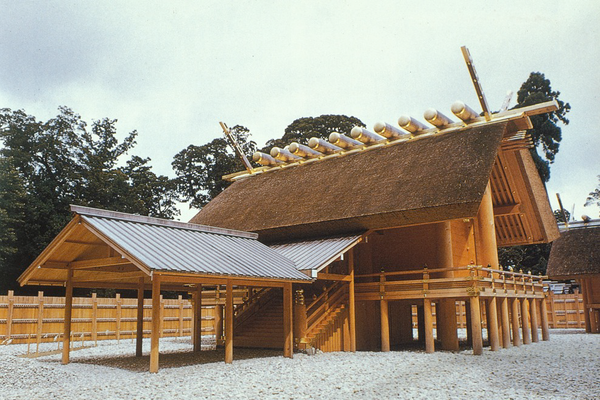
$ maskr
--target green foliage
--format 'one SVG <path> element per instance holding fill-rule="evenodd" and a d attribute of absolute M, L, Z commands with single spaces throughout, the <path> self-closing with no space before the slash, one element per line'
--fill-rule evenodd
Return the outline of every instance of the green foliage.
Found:
<path fill-rule="evenodd" d="M 148 164 L 149 160 L 134 156 L 121 167 L 117 166 L 122 157 L 135 145 L 136 131 L 129 133 L 123 141 L 119 142 L 116 137 L 116 120 L 106 119 L 94 121 L 90 129 L 80 116 L 67 107 L 59 107 L 59 115 L 43 123 L 21 110 L 0 109 L 0 158 L 2 162 L 2 171 L 0 175 L 0 213 L 2 233 L 2 255 L 0 259 L 0 271 L 5 277 L 0 284 L 0 290 L 15 286 L 17 277 L 35 258 L 66 224 L 71 218 L 69 204 L 76 204 L 139 214 L 170 218 L 177 214 L 175 184 L 166 177 L 155 175 Z"/>
<path fill-rule="evenodd" d="M 584 205 L 587 207 L 595 204 L 596 206 L 600 207 L 600 183 L 599 183 L 595 190 L 589 193 L 589 194 Z M 600 175 L 598 175 L 599 180 L 600 182 Z M 599 215 L 600 217 L 600 212 Z"/>
<path fill-rule="evenodd" d="M 530 271 L 533 275 L 545 274 L 551 247 L 551 244 L 535 244 L 537 245 L 517 246 L 502 248 L 498 249 L 499 260 L 504 269 L 511 267 L 517 272 L 522 269 L 526 273 Z"/>
<path fill-rule="evenodd" d="M 201 208 L 225 189 L 231 182 L 222 180 L 222 176 L 239 171 L 244 169 L 244 165 L 229 146 L 225 137 L 221 137 L 201 146 L 191 145 L 174 156 L 172 166 L 177 176 L 176 182 L 181 201 L 190 202 L 190 207 Z M 248 129 L 242 126 L 237 125 L 230 129 L 233 136 L 240 146 L 245 155 L 251 159 L 251 155 L 256 149 L 256 143 L 249 140 L 250 134 Z"/>
<path fill-rule="evenodd" d="M 566 125 L 570 122 L 566 117 L 571 108 L 569 104 L 559 99 L 560 92 L 552 90 L 551 85 L 549 80 L 545 78 L 544 74 L 539 72 L 532 72 L 529 77 L 522 85 L 517 95 L 517 105 L 515 109 L 549 101 L 556 100 L 559 106 L 558 110 L 550 113 L 537 115 L 530 117 L 534 128 L 529 131 L 536 147 L 531 150 L 532 155 L 543 182 L 547 182 L 550 177 L 550 166 L 559 150 L 559 146 L 562 139 L 562 134 L 561 129 L 557 124 L 560 122 Z M 537 152 L 538 147 L 542 149 L 543 157 Z"/>
<path fill-rule="evenodd" d="M 560 210 L 558 209 L 553 211 L 553 214 L 557 222 L 562 222 L 562 223 L 566 222 L 570 220 L 570 212 L 564 209 Z M 566 220 L 565 222 L 565 218 L 566 216 Z"/>
<path fill-rule="evenodd" d="M 354 126 L 366 127 L 364 123 L 359 119 L 353 116 L 337 115 L 322 115 L 317 117 L 305 117 L 297 119 L 290 124 L 285 130 L 284 135 L 278 139 L 272 139 L 268 141 L 262 151 L 268 152 L 272 147 L 276 146 L 282 148 L 295 141 L 306 145 L 311 137 L 315 137 L 327 139 L 330 134 L 334 132 L 344 133 L 348 135 Z"/>

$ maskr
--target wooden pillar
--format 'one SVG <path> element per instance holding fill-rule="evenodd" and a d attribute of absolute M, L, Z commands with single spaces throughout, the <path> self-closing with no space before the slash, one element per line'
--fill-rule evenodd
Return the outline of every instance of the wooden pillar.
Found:
<path fill-rule="evenodd" d="M 283 352 L 285 357 L 289 358 L 293 358 L 293 321 L 292 314 L 293 310 L 292 289 L 292 283 L 291 282 L 287 283 L 284 283 L 283 290 L 283 319 L 284 345 Z"/>
<path fill-rule="evenodd" d="M 504 297 L 500 303 L 501 310 L 502 330 L 502 344 L 504 348 L 510 348 L 511 346 L 510 328 L 509 311 L 508 302 L 508 298 Z"/>
<path fill-rule="evenodd" d="M 467 340 L 467 342 L 468 346 L 472 347 L 473 343 L 473 334 L 471 316 L 471 312 L 470 301 L 465 301 L 465 313 Z"/>
<path fill-rule="evenodd" d="M 38 291 L 38 311 L 37 320 L 36 343 L 36 353 L 40 352 L 39 351 L 39 347 L 41 343 L 41 340 L 43 332 L 43 322 L 44 306 L 43 291 Z"/>
<path fill-rule="evenodd" d="M 72 313 L 73 291 L 73 269 L 68 267 L 67 274 L 65 296 L 64 323 L 62 360 L 62 364 L 68 364 L 70 355 L 70 343 L 71 327 Z"/>
<path fill-rule="evenodd" d="M 519 347 L 521 344 L 519 317 L 519 301 L 517 298 L 513 298 L 511 304 L 511 321 L 512 329 L 513 345 Z"/>
<path fill-rule="evenodd" d="M 425 343 L 425 327 L 424 312 L 423 305 L 421 305 L 417 304 L 416 309 L 417 307 L 417 326 L 418 342 L 421 343 Z"/>
<path fill-rule="evenodd" d="M 380 311 L 381 333 L 381 352 L 390 352 L 390 336 L 389 319 L 389 315 L 388 300 L 380 300 Z"/>
<path fill-rule="evenodd" d="M 549 326 L 548 319 L 547 300 L 545 295 L 544 297 L 541 301 L 541 320 L 542 336 L 542 340 L 544 341 L 548 341 L 549 339 Z"/>
<path fill-rule="evenodd" d="M 354 263 L 354 249 L 350 249 L 348 252 L 348 260 L 350 280 L 349 283 L 349 319 L 350 341 L 350 348 L 352 352 L 356 352 L 356 324 L 355 301 L 354 272 L 355 268 Z"/>
<path fill-rule="evenodd" d="M 482 355 L 483 344 L 481 322 L 481 315 L 480 300 L 478 296 L 469 296 L 470 316 L 471 321 L 472 341 L 473 355 Z"/>
<path fill-rule="evenodd" d="M 459 351 L 459 343 L 457 331 L 456 312 L 456 304 L 454 299 L 441 299 L 436 308 L 438 327 L 438 339 L 441 339 L 441 345 L 443 350 Z"/>
<path fill-rule="evenodd" d="M 137 309 L 136 342 L 136 357 L 142 357 L 143 335 L 143 327 L 144 305 L 144 278 L 140 278 L 138 283 L 137 304 Z"/>
<path fill-rule="evenodd" d="M 529 314 L 528 309 L 528 299 L 524 298 L 521 301 L 521 318 L 522 328 L 523 344 L 531 344 L 531 334 L 528 315 Z"/>
<path fill-rule="evenodd" d="M 214 308 L 214 330 L 216 339 L 217 347 L 221 347 L 223 344 L 224 335 L 223 337 L 223 306 L 217 303 Z"/>
<path fill-rule="evenodd" d="M 116 338 L 118 342 L 120 341 L 121 325 L 122 307 L 122 303 L 120 295 L 120 293 L 116 293 L 115 301 L 116 307 L 116 319 L 115 317 L 116 324 L 115 335 L 116 333 Z"/>
<path fill-rule="evenodd" d="M 495 226 L 492 197 L 490 184 L 488 183 L 486 190 L 482 199 L 477 217 L 477 227 L 476 231 L 478 236 L 477 241 L 479 245 L 477 247 L 477 262 L 484 266 L 490 265 L 491 269 L 498 269 L 499 267 Z"/>
<path fill-rule="evenodd" d="M 583 300 L 584 314 L 585 329 L 586 333 L 591 333 L 591 318 L 589 310 L 588 295 L 588 289 L 586 286 L 586 279 L 580 279 L 578 281 L 580 285 Z M 555 329 L 558 326 L 556 322 L 556 318 L 553 313 L 553 320 Z M 554 311 L 554 300 L 552 304 L 552 308 Z"/>
<path fill-rule="evenodd" d="M 425 345 L 426 353 L 433 353 L 435 349 L 434 343 L 433 330 L 433 320 L 431 303 L 430 299 L 425 298 L 423 304 L 424 330 L 425 328 Z"/>
<path fill-rule="evenodd" d="M 499 336 L 497 308 L 497 300 L 494 296 L 488 300 L 488 307 L 487 312 L 488 318 L 488 323 L 487 327 L 488 333 L 488 337 L 491 351 L 495 351 L 499 350 L 500 344 L 499 340 Z"/>
<path fill-rule="evenodd" d="M 201 351 L 202 333 L 202 284 L 197 284 L 196 290 L 195 290 L 193 295 L 194 299 L 193 312 L 193 323 L 192 332 L 193 352 Z"/>
<path fill-rule="evenodd" d="M 93 294 L 92 292 L 92 342 L 93 340 L 97 346 L 97 335 L 98 331 L 97 318 L 97 310 L 98 308 L 97 295 L 95 291 Z"/>
<path fill-rule="evenodd" d="M 295 291 L 294 311 L 293 315 L 294 317 L 294 340 L 298 349 L 304 349 L 306 344 L 302 341 L 306 338 L 307 330 L 307 317 L 305 301 L 302 288 Z M 349 330 L 348 319 L 346 315 L 344 326 L 344 339 L 348 341 L 347 345 L 344 347 L 344 351 L 350 351 L 349 336 Z"/>
<path fill-rule="evenodd" d="M 159 366 L 159 344 L 161 320 L 161 300 L 160 291 L 161 283 L 159 275 L 152 275 L 152 309 L 151 332 L 151 342 L 150 365 L 150 372 L 154 373 L 158 372 Z"/>
<path fill-rule="evenodd" d="M 537 299 L 533 298 L 530 300 L 531 308 L 530 312 L 531 322 L 531 328 L 532 342 L 536 343 L 539 342 L 538 321 L 538 314 Z"/>
<path fill-rule="evenodd" d="M 225 322 L 226 326 L 225 331 L 225 363 L 232 363 L 233 359 L 233 318 L 234 314 L 233 305 L 233 287 L 231 281 L 227 279 L 226 292 L 226 303 Z"/>

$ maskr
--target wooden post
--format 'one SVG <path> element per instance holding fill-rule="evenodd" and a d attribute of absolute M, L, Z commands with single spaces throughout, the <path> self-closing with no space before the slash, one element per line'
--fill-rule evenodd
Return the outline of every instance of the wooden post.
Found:
<path fill-rule="evenodd" d="M 493 297 L 488 300 L 488 310 L 487 308 L 488 323 L 487 327 L 488 333 L 488 337 L 490 344 L 490 350 L 495 351 L 499 350 L 500 344 L 499 340 L 499 336 L 497 308 L 497 301 L 495 297 Z"/>
<path fill-rule="evenodd" d="M 381 352 L 390 352 L 390 338 L 389 317 L 388 300 L 380 300 L 380 314 L 381 336 Z"/>
<path fill-rule="evenodd" d="M 159 366 L 159 344 L 161 321 L 161 300 L 160 289 L 161 285 L 160 276 L 152 274 L 152 314 L 151 343 L 150 366 L 150 372 L 154 373 L 158 372 Z"/>
<path fill-rule="evenodd" d="M 142 357 L 143 335 L 143 326 L 144 304 L 144 278 L 140 278 L 138 283 L 137 304 L 137 312 L 136 335 L 136 357 Z"/>
<path fill-rule="evenodd" d="M 344 311 L 343 327 L 342 328 L 343 334 L 342 332 L 343 338 L 343 346 L 342 348 L 344 352 L 348 352 L 351 350 L 350 339 L 349 317 L 349 314 L 347 306 Z"/>
<path fill-rule="evenodd" d="M 159 337 L 162 338 L 164 333 L 164 329 L 165 307 L 165 303 L 162 295 L 160 295 L 159 302 L 160 300 L 160 304 L 159 329 Z"/>
<path fill-rule="evenodd" d="M 97 326 L 97 308 L 98 310 L 97 295 L 95 291 L 93 294 L 92 292 L 92 342 L 93 340 L 96 346 L 97 344 L 97 335 L 98 331 Z"/>
<path fill-rule="evenodd" d="M 456 304 L 455 299 L 450 299 L 440 299 L 436 310 L 438 325 L 438 336 L 441 340 L 441 345 L 444 350 L 459 351 L 459 343 L 457 331 L 456 312 Z"/>
<path fill-rule="evenodd" d="M 284 349 L 283 347 L 284 357 L 293 358 L 293 321 L 292 314 L 293 310 L 292 291 L 292 283 L 290 282 L 284 284 L 283 291 L 283 320 L 284 328 L 283 326 L 284 336 Z"/>
<path fill-rule="evenodd" d="M 225 333 L 225 363 L 232 363 L 233 359 L 233 315 L 234 317 L 233 308 L 233 289 L 231 281 L 227 279 L 226 290 L 226 309 L 225 322 L 226 326 Z"/>
<path fill-rule="evenodd" d="M 217 345 L 219 347 L 223 345 L 223 306 L 217 303 L 214 308 L 214 319 L 213 321 L 214 325 L 214 329 Z"/>
<path fill-rule="evenodd" d="M 355 301 L 354 272 L 355 268 L 354 263 L 354 249 L 350 249 L 348 252 L 348 260 L 350 280 L 349 283 L 349 312 L 350 346 L 350 350 L 355 353 L 356 350 L 356 328 L 355 305 Z"/>
<path fill-rule="evenodd" d="M 183 304 L 182 295 L 178 295 L 178 313 L 179 313 L 178 318 L 178 322 L 179 322 L 178 327 L 179 335 L 177 336 L 183 336 L 184 324 L 184 308 Z"/>
<path fill-rule="evenodd" d="M 528 299 L 524 298 L 521 301 L 521 318 L 522 328 L 523 344 L 531 344 L 531 333 L 529 324 L 528 311 Z"/>
<path fill-rule="evenodd" d="M 495 225 L 492 196 L 490 183 L 488 182 L 479 210 L 477 217 L 477 233 L 479 245 L 477 249 L 477 261 L 482 265 L 490 265 L 492 269 L 498 269 L 499 265 L 497 249 L 497 242 L 496 238 Z"/>
<path fill-rule="evenodd" d="M 7 326 L 7 333 L 5 337 L 10 338 L 12 334 L 12 324 L 14 309 L 14 291 L 9 289 L 8 294 L 8 305 Z"/>
<path fill-rule="evenodd" d="M 544 341 L 548 341 L 549 339 L 549 331 L 548 316 L 547 303 L 546 296 L 544 296 L 544 297 L 541 301 L 541 316 L 542 340 Z"/>
<path fill-rule="evenodd" d="M 116 338 L 118 342 L 120 341 L 121 321 L 121 317 L 122 311 L 120 293 L 116 293 L 116 299 L 115 297 L 116 307 Z"/>
<path fill-rule="evenodd" d="M 202 331 L 202 285 L 198 283 L 195 292 L 194 291 L 193 319 L 192 336 L 193 348 L 194 352 L 201 351 Z M 216 339 L 220 339 L 217 336 Z"/>
<path fill-rule="evenodd" d="M 508 298 L 504 297 L 501 301 L 501 308 L 502 330 L 502 342 L 504 348 L 511 348 L 510 326 Z"/>
<path fill-rule="evenodd" d="M 536 343 L 539 342 L 538 321 L 537 315 L 538 315 L 537 299 L 533 298 L 530 300 L 531 308 L 530 312 L 531 322 L 531 328 L 532 342 Z"/>
<path fill-rule="evenodd" d="M 511 323 L 512 329 L 513 345 L 517 347 L 521 345 L 520 329 L 519 318 L 519 311 L 520 307 L 518 298 L 513 298 L 511 304 Z"/>
<path fill-rule="evenodd" d="M 64 322 L 63 341 L 62 364 L 69 364 L 70 348 L 71 324 L 72 311 L 73 291 L 73 269 L 68 267 L 67 274 L 65 296 Z"/>
<path fill-rule="evenodd" d="M 471 312 L 470 301 L 465 301 L 465 319 L 467 338 L 467 344 L 472 347 L 473 343 L 473 334 L 471 316 Z"/>
<path fill-rule="evenodd" d="M 303 339 L 307 338 L 306 337 L 307 331 L 307 317 L 305 301 L 302 288 L 295 291 L 294 314 L 294 339 L 296 346 L 300 349 L 304 349 Z M 349 341 L 348 346 L 344 351 L 349 351 Z M 347 324 L 347 317 L 345 326 Z M 349 330 L 347 334 L 349 335 Z"/>
<path fill-rule="evenodd" d="M 433 332 L 433 318 L 432 314 L 431 299 L 425 298 L 423 302 L 423 314 L 425 341 L 425 347 L 426 353 L 433 353 L 435 350 Z"/>
<path fill-rule="evenodd" d="M 470 315 L 472 336 L 472 346 L 474 355 L 481 355 L 483 348 L 482 332 L 481 323 L 481 314 L 480 301 L 479 296 L 469 296 Z"/>
<path fill-rule="evenodd" d="M 580 279 L 578 281 L 581 287 L 581 289 L 583 300 L 585 329 L 586 333 L 592 333 L 591 326 L 591 316 L 589 311 L 588 294 L 588 289 L 586 285 L 587 281 L 586 279 Z M 556 322 L 554 326 L 556 328 Z"/>
<path fill-rule="evenodd" d="M 417 304 L 416 309 L 417 307 L 417 324 L 418 342 L 421 343 L 425 343 L 425 339 L 426 333 L 425 325 L 424 312 L 423 305 Z"/>
<path fill-rule="evenodd" d="M 36 353 L 38 353 L 41 340 L 43 332 L 43 322 L 44 306 L 43 291 L 38 291 L 38 311 L 37 320 L 36 343 Z"/>
<path fill-rule="evenodd" d="M 548 296 L 550 304 L 551 316 L 551 323 L 550 327 L 555 328 L 557 328 L 557 324 L 556 322 L 557 320 L 556 311 L 554 299 L 554 293 L 550 291 L 549 290 Z"/>

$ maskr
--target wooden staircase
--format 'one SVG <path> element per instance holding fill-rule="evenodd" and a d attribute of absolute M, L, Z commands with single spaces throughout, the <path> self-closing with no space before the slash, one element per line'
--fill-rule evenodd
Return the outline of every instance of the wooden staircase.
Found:
<path fill-rule="evenodd" d="M 311 304 L 307 308 L 307 318 L 308 326 L 307 333 L 303 341 L 311 346 L 324 352 L 328 352 L 349 350 L 348 314 L 347 309 L 348 294 L 347 293 L 347 287 L 344 283 L 338 282 L 328 289 Z"/>
<path fill-rule="evenodd" d="M 251 305 L 246 308 L 243 313 L 235 316 L 234 329 L 234 346 L 239 347 L 282 349 L 284 344 L 283 319 L 283 301 L 281 289 L 266 289 L 264 294 Z"/>

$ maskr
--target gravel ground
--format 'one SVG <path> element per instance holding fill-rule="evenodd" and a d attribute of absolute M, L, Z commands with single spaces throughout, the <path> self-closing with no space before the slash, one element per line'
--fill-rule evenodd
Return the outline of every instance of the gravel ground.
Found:
<path fill-rule="evenodd" d="M 367 399 L 396 398 L 421 399 L 600 399 L 600 335 L 585 334 L 580 330 L 552 330 L 550 341 L 493 352 L 485 348 L 483 356 L 473 356 L 470 351 L 425 353 L 417 350 L 391 352 L 321 353 L 311 356 L 296 353 L 293 359 L 282 358 L 280 351 L 235 350 L 233 364 L 225 365 L 221 349 L 192 353 L 189 338 L 166 338 L 161 340 L 161 369 L 158 374 L 148 374 L 149 340 L 144 340 L 144 358 L 134 358 L 135 346 L 131 341 L 102 341 L 97 346 L 72 352 L 70 365 L 60 365 L 60 354 L 25 359 L 26 345 L 0 346 L 0 399 L 188 399 L 192 398 L 289 399 Z M 55 349 L 56 344 L 47 344 L 46 350 Z M 209 341 L 204 348 L 212 348 Z"/>

